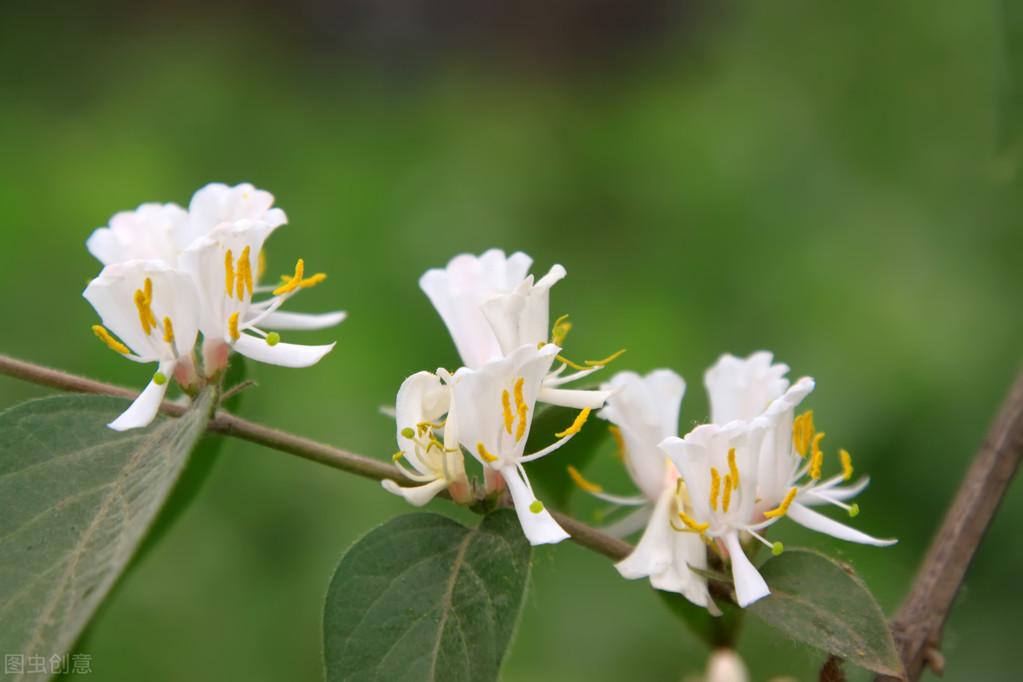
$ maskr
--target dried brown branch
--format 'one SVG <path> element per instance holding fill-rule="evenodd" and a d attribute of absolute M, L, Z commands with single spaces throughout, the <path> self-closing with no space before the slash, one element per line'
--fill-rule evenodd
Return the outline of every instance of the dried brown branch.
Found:
<path fill-rule="evenodd" d="M 907 679 L 913 682 L 919 679 L 926 665 L 940 675 L 945 664 L 940 649 L 943 627 L 972 560 L 1023 455 L 1023 373 L 1020 373 L 1006 398 L 980 449 L 973 460 L 918 572 L 910 592 L 892 622 L 892 630 L 904 664 Z M 878 681 L 894 678 L 878 677 Z"/>

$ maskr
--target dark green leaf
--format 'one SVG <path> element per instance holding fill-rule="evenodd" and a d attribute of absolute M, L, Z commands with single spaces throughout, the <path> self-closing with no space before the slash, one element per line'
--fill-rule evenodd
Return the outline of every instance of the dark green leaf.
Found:
<path fill-rule="evenodd" d="M 0 651 L 28 656 L 62 655 L 71 647 L 134 553 L 182 469 L 188 455 L 203 432 L 212 407 L 212 393 L 205 392 L 185 415 L 176 419 L 160 417 L 148 428 L 119 433 L 105 427 L 128 405 L 124 399 L 95 396 L 59 396 L 30 401 L 0 413 L 0 566 Z"/>
<path fill-rule="evenodd" d="M 794 639 L 877 673 L 900 677 L 902 668 L 885 616 L 871 593 L 850 567 L 815 551 L 806 549 L 791 549 L 766 561 L 760 569 L 771 590 L 771 595 L 751 605 L 749 610 L 768 624 Z"/>
<path fill-rule="evenodd" d="M 324 652 L 327 682 L 372 680 L 403 681 L 485 682 L 495 680 L 519 615 L 529 573 L 530 550 L 513 511 L 501 509 L 486 516 L 477 528 L 467 528 L 444 516 L 427 513 L 408 514 L 389 521 L 357 541 L 343 557 L 329 586 L 324 609 Z"/>
<path fill-rule="evenodd" d="M 575 487 L 566 471 L 568 464 L 582 470 L 604 445 L 611 441 L 607 423 L 592 416 L 580 432 L 555 452 L 530 464 L 528 472 L 531 484 L 545 504 L 557 508 L 565 508 L 571 492 Z M 550 445 L 556 439 L 555 434 L 570 426 L 578 415 L 579 410 L 555 406 L 543 406 L 538 409 L 531 426 L 525 452 L 532 453 Z"/>

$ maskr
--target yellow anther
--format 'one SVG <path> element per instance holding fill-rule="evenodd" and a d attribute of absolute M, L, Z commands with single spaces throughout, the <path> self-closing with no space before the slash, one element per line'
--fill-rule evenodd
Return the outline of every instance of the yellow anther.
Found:
<path fill-rule="evenodd" d="M 588 368 L 597 367 L 602 367 L 609 364 L 626 352 L 626 349 L 623 348 L 610 355 L 605 358 L 598 360 L 585 360 L 584 363 Z"/>
<path fill-rule="evenodd" d="M 509 390 L 504 390 L 502 393 L 502 403 L 504 423 L 506 432 L 510 435 L 512 434 L 512 428 L 514 421 L 514 416 L 511 407 Z"/>
<path fill-rule="evenodd" d="M 396 462 L 400 460 L 404 455 L 403 451 L 400 450 L 396 452 L 391 456 L 392 461 Z"/>
<path fill-rule="evenodd" d="M 822 472 L 823 454 L 820 448 L 820 442 L 826 435 L 823 431 L 814 435 L 811 448 L 811 458 L 809 468 L 809 475 L 814 480 L 820 480 Z"/>
<path fill-rule="evenodd" d="M 174 333 L 172 321 L 169 317 L 164 317 L 163 322 L 163 337 L 165 342 L 169 344 L 174 343 Z"/>
<path fill-rule="evenodd" d="M 145 287 L 150 292 L 150 296 L 146 295 L 145 291 L 141 290 L 136 290 L 134 297 L 134 302 L 137 309 L 141 326 L 145 334 L 149 335 L 154 327 L 158 324 L 150 306 L 152 288 L 151 281 L 147 277 Z"/>
<path fill-rule="evenodd" d="M 250 257 L 250 247 L 246 246 L 238 260 L 237 266 L 236 283 L 237 295 L 240 301 L 244 297 L 247 290 L 250 296 L 253 292 L 253 281 Z"/>
<path fill-rule="evenodd" d="M 302 280 L 299 284 L 300 288 L 310 288 L 324 281 L 328 276 L 324 273 L 316 273 L 310 277 Z"/>
<path fill-rule="evenodd" d="M 229 248 L 225 254 L 225 260 L 224 264 L 225 268 L 225 290 L 226 294 L 229 298 L 233 296 L 233 292 L 235 284 L 235 277 L 234 260 L 232 252 Z"/>
<path fill-rule="evenodd" d="M 722 499 L 722 511 L 726 513 L 729 509 L 732 489 L 733 489 L 731 474 L 725 474 L 724 481 Z"/>
<path fill-rule="evenodd" d="M 519 377 L 514 384 L 514 397 L 517 408 L 520 412 L 525 403 L 523 393 L 524 381 L 524 377 Z"/>
<path fill-rule="evenodd" d="M 711 488 L 709 501 L 711 508 L 716 512 L 718 508 L 718 499 L 720 492 L 721 479 L 718 471 L 716 468 L 712 467 L 710 471 L 711 475 Z"/>
<path fill-rule="evenodd" d="M 787 513 L 789 507 L 792 503 L 798 491 L 797 487 L 792 487 L 788 492 L 780 504 L 776 508 L 764 512 L 764 517 L 770 519 L 771 519 L 783 516 Z"/>
<path fill-rule="evenodd" d="M 258 254 L 257 259 L 257 270 L 256 275 L 257 279 L 262 278 L 265 273 L 266 269 L 266 259 L 265 250 L 261 249 Z"/>
<path fill-rule="evenodd" d="M 591 410 L 590 408 L 584 408 L 576 417 L 572 424 L 565 430 L 554 434 L 558 438 L 562 438 L 574 435 L 578 433 L 586 422 L 590 414 Z"/>
<path fill-rule="evenodd" d="M 233 312 L 228 319 L 228 328 L 231 339 L 237 341 L 240 337 L 240 333 L 238 328 L 239 312 Z"/>
<path fill-rule="evenodd" d="M 477 442 L 477 451 L 480 456 L 485 462 L 490 463 L 497 461 L 498 457 L 489 452 L 486 448 L 482 442 Z"/>
<path fill-rule="evenodd" d="M 523 438 L 528 424 L 528 406 L 525 401 L 523 395 L 524 377 L 519 377 L 514 384 L 514 397 L 517 409 L 518 423 L 515 436 L 516 442 Z"/>
<path fill-rule="evenodd" d="M 564 340 L 572 328 L 572 324 L 568 321 L 569 315 L 566 314 L 559 317 L 553 324 L 551 334 L 551 343 L 562 347 Z"/>
<path fill-rule="evenodd" d="M 625 457 L 625 444 L 619 427 L 615 425 L 609 425 L 608 429 L 616 443 L 617 447 L 616 455 L 620 460 L 624 461 Z"/>
<path fill-rule="evenodd" d="M 593 494 L 604 492 L 602 486 L 585 479 L 579 471 L 573 466 L 567 466 L 567 471 L 574 484 L 586 492 Z"/>
<path fill-rule="evenodd" d="M 147 277 L 144 281 L 144 293 L 146 300 L 147 304 L 151 304 L 152 300 L 153 290 L 152 279 Z"/>
<path fill-rule="evenodd" d="M 839 456 L 843 472 L 843 479 L 847 481 L 851 479 L 854 471 L 852 463 L 851 456 L 845 448 L 839 450 Z"/>
<path fill-rule="evenodd" d="M 699 523 L 694 519 L 683 511 L 678 511 L 678 517 L 688 529 L 698 533 L 703 533 L 710 527 L 710 523 Z"/>
<path fill-rule="evenodd" d="M 730 448 L 728 455 L 729 476 L 731 483 L 731 488 L 736 489 L 739 485 L 739 471 L 736 464 L 735 455 L 735 448 Z"/>
<path fill-rule="evenodd" d="M 556 360 L 568 366 L 573 369 L 580 370 L 580 371 L 585 370 L 592 369 L 591 367 L 574 362 L 563 356 L 559 354 L 556 356 Z"/>
<path fill-rule="evenodd" d="M 300 287 L 304 273 L 304 260 L 300 258 L 297 260 L 293 276 L 281 278 L 285 281 L 282 285 L 273 290 L 272 294 L 277 296 L 294 291 Z"/>
<path fill-rule="evenodd" d="M 91 328 L 94 334 L 112 350 L 118 353 L 127 355 L 131 353 L 130 349 L 111 335 L 102 325 L 93 325 Z"/>
<path fill-rule="evenodd" d="M 808 410 L 794 419 L 793 424 L 793 443 L 797 452 L 801 457 L 805 457 L 808 452 L 811 440 L 813 439 L 815 430 L 813 420 L 813 414 L 812 410 Z"/>

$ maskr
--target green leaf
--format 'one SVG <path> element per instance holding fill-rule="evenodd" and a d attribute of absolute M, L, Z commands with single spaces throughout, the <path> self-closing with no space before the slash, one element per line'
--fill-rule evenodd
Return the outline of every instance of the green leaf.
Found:
<path fill-rule="evenodd" d="M 809 549 L 791 549 L 766 561 L 760 569 L 771 590 L 771 595 L 748 607 L 751 612 L 771 626 L 792 638 L 876 673 L 897 677 L 902 675 L 902 666 L 883 612 L 868 589 L 850 566 Z"/>
<path fill-rule="evenodd" d="M 124 399 L 95 396 L 57 396 L 27 402 L 0 413 L 0 569 L 0 652 L 48 657 L 68 651 L 128 563 L 180 473 L 188 455 L 205 429 L 212 408 L 213 392 L 204 392 L 184 416 L 174 419 L 159 416 L 149 428 L 118 433 L 104 426 L 128 406 Z"/>
<path fill-rule="evenodd" d="M 530 568 L 530 550 L 512 510 L 498 510 L 485 517 L 477 528 L 467 528 L 446 517 L 429 513 L 408 514 L 388 521 L 356 542 L 342 558 L 327 592 L 324 613 L 324 651 L 327 682 L 363 680 L 473 682 L 495 681 L 521 609 Z"/>
<path fill-rule="evenodd" d="M 586 465 L 606 443 L 611 441 L 607 423 L 591 415 L 587 423 L 578 434 L 552 454 L 530 463 L 528 471 L 531 485 L 539 492 L 538 497 L 551 507 L 564 508 L 567 504 L 570 494 L 575 488 L 566 470 L 568 464 L 583 470 Z M 531 426 L 525 452 L 532 453 L 550 445 L 556 439 L 555 434 L 570 426 L 579 413 L 579 410 L 556 406 L 545 406 L 538 409 Z"/>

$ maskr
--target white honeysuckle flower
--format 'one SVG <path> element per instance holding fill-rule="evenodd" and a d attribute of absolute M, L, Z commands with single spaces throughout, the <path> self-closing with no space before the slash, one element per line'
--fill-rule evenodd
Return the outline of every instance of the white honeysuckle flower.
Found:
<path fill-rule="evenodd" d="M 175 267 L 180 249 L 179 241 L 189 219 L 188 213 L 176 204 L 145 203 L 133 211 L 119 212 L 110 219 L 109 226 L 96 229 L 86 241 L 87 250 L 105 266 L 130 260 L 154 260 L 162 262 L 170 267 Z"/>
<path fill-rule="evenodd" d="M 671 370 L 661 369 L 642 376 L 632 372 L 620 372 L 601 387 L 612 394 L 598 416 L 613 423 L 620 438 L 623 461 L 628 472 L 643 494 L 638 499 L 606 494 L 602 487 L 587 480 L 573 467 L 568 467 L 569 473 L 580 488 L 599 498 L 617 505 L 640 505 L 640 510 L 630 518 L 646 518 L 645 530 L 632 553 L 616 564 L 617 570 L 627 579 L 649 578 L 651 585 L 658 589 L 680 593 L 696 605 L 714 608 L 708 592 L 706 579 L 689 568 L 705 570 L 707 566 L 707 546 L 698 533 L 677 531 L 678 513 L 684 511 L 678 472 L 675 466 L 658 446 L 666 438 L 677 435 L 680 408 L 685 389 L 684 379 Z"/>
<path fill-rule="evenodd" d="M 267 235 L 278 227 L 287 223 L 287 217 L 282 209 L 273 207 L 274 197 L 270 192 L 258 189 L 246 182 L 232 187 L 222 183 L 210 183 L 196 191 L 192 197 L 189 205 L 187 225 L 183 229 L 181 240 L 182 248 L 191 244 L 194 240 L 207 235 L 222 223 L 233 223 L 240 220 L 247 220 L 264 223 L 267 227 Z"/>
<path fill-rule="evenodd" d="M 444 489 L 449 489 L 454 500 L 465 503 L 470 499 L 470 492 L 458 437 L 455 411 L 451 409 L 451 377 L 441 370 L 437 373 L 419 372 L 407 378 L 399 389 L 395 404 L 398 450 L 393 459 L 396 465 L 405 477 L 420 484 L 404 487 L 391 480 L 382 481 L 383 489 L 403 497 L 414 506 L 423 506 Z M 411 470 L 401 465 L 402 458 L 412 466 Z"/>
<path fill-rule="evenodd" d="M 133 361 L 143 363 L 158 362 L 159 366 L 150 383 L 126 411 L 108 425 L 118 431 L 146 426 L 153 420 L 165 395 L 169 379 L 178 369 L 192 373 L 191 355 L 198 331 L 199 304 L 192 281 L 185 275 L 158 261 L 130 260 L 106 266 L 97 278 L 90 282 L 83 294 L 100 316 L 103 324 L 93 326 L 93 332 L 113 350 Z"/>
<path fill-rule="evenodd" d="M 556 435 L 557 441 L 537 452 L 526 455 L 524 451 L 542 382 L 560 349 L 551 343 L 538 348 L 531 344 L 518 348 L 506 357 L 493 360 L 475 369 L 461 368 L 455 374 L 452 388 L 454 409 L 458 418 L 459 441 L 483 465 L 486 471 L 499 473 L 506 483 L 525 536 L 534 545 L 559 542 L 570 537 L 535 496 L 523 465 L 551 453 L 568 441 L 582 428 L 591 410 L 584 408 L 571 426 Z"/>
<path fill-rule="evenodd" d="M 420 286 L 441 316 L 466 367 L 474 369 L 507 355 L 523 345 L 541 346 L 549 342 L 559 345 L 571 327 L 562 316 L 550 333 L 549 299 L 550 287 L 566 276 L 565 268 L 557 263 L 538 281 L 528 272 L 533 260 L 521 251 L 508 256 L 500 249 L 491 249 L 478 256 L 464 253 L 454 257 L 444 269 L 431 269 L 420 278 Z M 589 361 L 581 366 L 558 356 L 562 364 L 544 379 L 538 398 L 541 402 L 578 409 L 601 407 L 608 396 L 603 391 L 562 389 L 562 385 L 582 378 L 600 369 L 619 354 L 600 361 Z M 567 375 L 562 374 L 569 365 L 578 371 Z"/>
<path fill-rule="evenodd" d="M 858 515 L 859 505 L 844 503 L 865 488 L 870 480 L 865 478 L 850 486 L 840 485 L 851 479 L 853 472 L 851 458 L 847 451 L 839 450 L 842 473 L 822 481 L 823 452 L 819 446 L 825 434 L 815 432 L 812 411 L 795 418 L 795 409 L 814 388 L 816 382 L 810 377 L 801 378 L 791 386 L 785 376 L 790 369 L 787 365 L 773 362 L 773 354 L 761 350 L 744 359 L 726 354 L 705 374 L 705 382 L 710 398 L 712 419 L 716 424 L 734 420 L 750 421 L 762 416 L 766 421 L 767 429 L 758 458 L 758 503 L 753 514 L 759 519 L 777 520 L 786 515 L 801 525 L 845 540 L 878 546 L 894 544 L 894 540 L 877 539 L 824 516 L 806 507 L 828 504 L 840 507 L 853 516 Z"/>
<path fill-rule="evenodd" d="M 749 682 L 750 678 L 748 670 L 741 658 L 733 649 L 721 648 L 714 651 L 708 661 L 704 682 Z"/>
<path fill-rule="evenodd" d="M 320 274 L 305 277 L 303 260 L 297 261 L 295 273 L 272 291 L 272 297 L 257 303 L 252 302 L 259 270 L 258 257 L 265 240 L 274 228 L 271 224 L 242 218 L 232 223 L 222 223 L 207 234 L 196 239 L 182 254 L 179 260 L 180 268 L 192 278 L 199 296 L 200 310 L 199 325 L 204 337 L 204 354 L 208 376 L 225 366 L 228 351 L 232 349 L 254 360 L 289 367 L 305 367 L 316 364 L 335 344 L 310 346 L 280 342 L 279 333 L 263 331 L 260 326 L 272 328 L 274 316 L 281 305 L 301 289 L 308 288 L 322 281 L 327 276 Z"/>
<path fill-rule="evenodd" d="M 683 438 L 669 437 L 659 444 L 676 465 L 684 481 L 684 506 L 692 511 L 679 512 L 679 517 L 687 530 L 718 542 L 729 555 L 737 602 L 742 608 L 769 594 L 767 584 L 742 549 L 739 533 L 748 533 L 762 539 L 756 531 L 771 523 L 767 521 L 758 525 L 751 523 L 757 492 L 757 458 L 767 427 L 766 420 L 759 418 L 752 422 L 734 421 L 725 425 L 707 424 L 697 426 Z"/>

